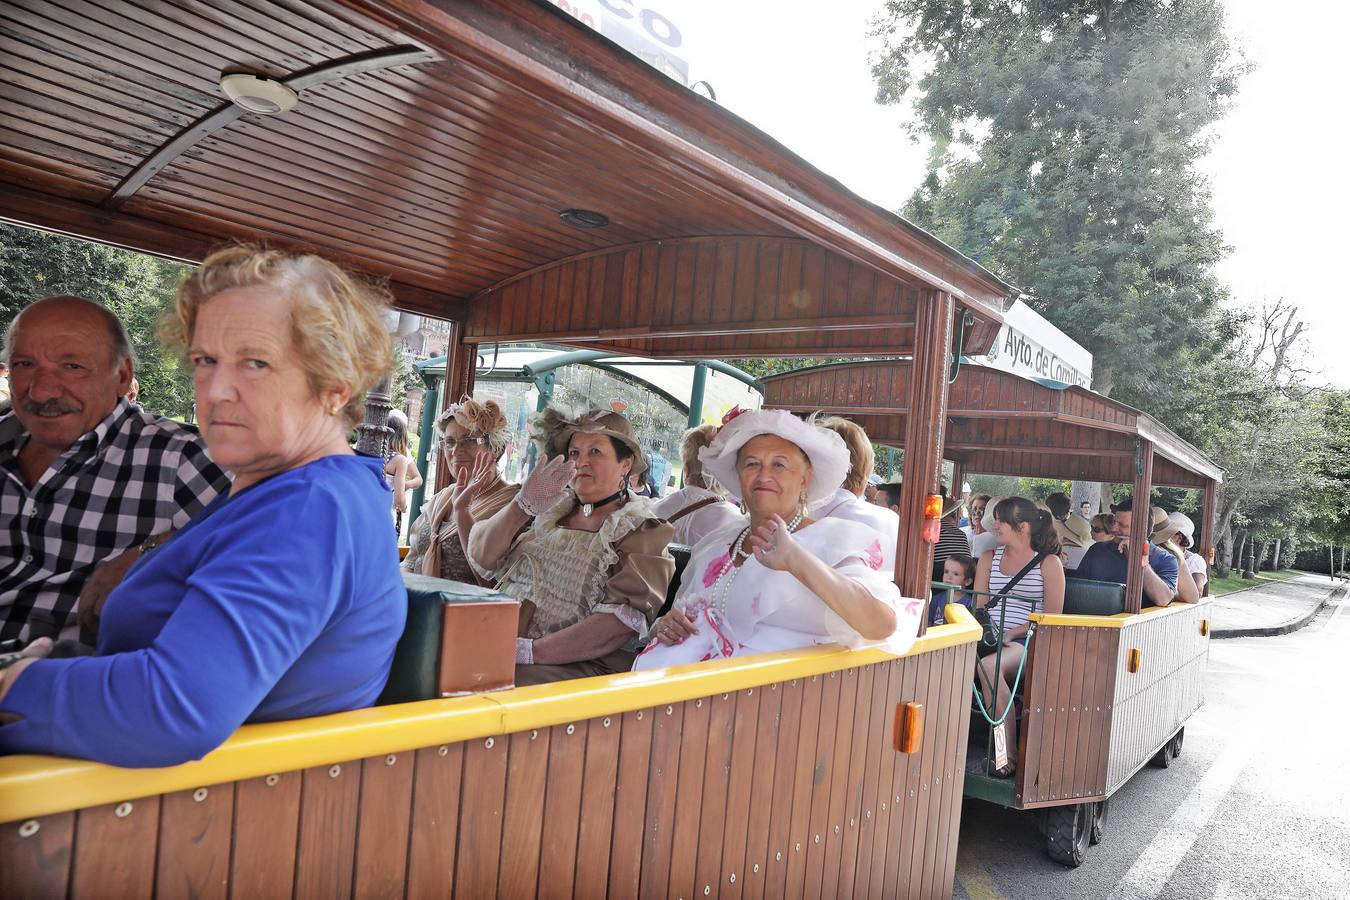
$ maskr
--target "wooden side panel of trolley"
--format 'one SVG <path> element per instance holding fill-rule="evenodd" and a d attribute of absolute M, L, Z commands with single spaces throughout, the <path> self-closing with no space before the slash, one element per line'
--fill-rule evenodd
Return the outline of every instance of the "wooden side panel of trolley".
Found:
<path fill-rule="evenodd" d="M 966 615 L 960 624 L 933 629 L 905 656 L 821 648 L 754 659 L 366 710 L 292 723 L 249 726 L 204 760 L 171 769 L 140 771 L 40 757 L 10 759 L 0 782 L 0 863 L 8 896 L 652 897 L 835 895 L 863 897 L 948 896 L 952 893 L 969 706 L 964 701 L 978 627 Z"/>

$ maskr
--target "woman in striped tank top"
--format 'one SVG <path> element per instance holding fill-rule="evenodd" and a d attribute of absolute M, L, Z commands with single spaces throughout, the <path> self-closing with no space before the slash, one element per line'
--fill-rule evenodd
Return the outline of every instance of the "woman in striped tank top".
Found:
<path fill-rule="evenodd" d="M 1004 598 L 991 612 L 991 621 L 998 623 L 1002 614 L 1004 645 L 1001 654 L 988 655 L 979 661 L 977 670 L 987 709 L 996 719 L 1008 703 L 1011 680 L 1015 677 L 1024 654 L 1030 612 L 1036 611 L 1057 614 L 1062 612 L 1065 586 L 1063 565 L 1059 557 L 1060 545 L 1051 514 L 1023 497 L 1008 497 L 994 507 L 994 529 L 998 547 L 980 558 L 976 576 L 976 591 L 996 594 L 1004 590 L 1022 569 L 1039 556 L 1041 560 L 1012 587 L 1011 596 Z M 1010 713 L 1004 724 L 1009 762 L 992 773 L 998 777 L 1008 777 L 1014 773 L 1017 741 L 1016 717 Z M 991 598 L 979 592 L 978 606 L 986 606 Z"/>

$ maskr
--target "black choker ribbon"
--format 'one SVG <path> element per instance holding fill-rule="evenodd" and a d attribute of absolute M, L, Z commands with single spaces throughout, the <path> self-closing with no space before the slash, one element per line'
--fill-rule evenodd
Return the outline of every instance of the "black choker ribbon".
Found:
<path fill-rule="evenodd" d="M 626 485 L 607 497 L 595 503 L 582 503 L 581 508 L 584 516 L 590 517 L 596 507 L 601 507 L 623 497 L 627 494 Z"/>

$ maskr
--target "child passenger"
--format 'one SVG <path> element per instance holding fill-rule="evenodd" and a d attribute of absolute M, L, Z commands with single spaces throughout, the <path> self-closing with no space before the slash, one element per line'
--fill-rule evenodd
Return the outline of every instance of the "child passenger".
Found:
<path fill-rule="evenodd" d="M 930 625 L 939 625 L 945 622 L 943 613 L 945 605 L 949 603 L 959 603 L 973 610 L 974 602 L 968 590 L 973 587 L 977 566 L 976 560 L 969 555 L 957 554 L 947 558 L 944 562 L 943 583 L 967 588 L 967 592 L 959 592 L 948 589 L 934 589 L 929 611 Z"/>

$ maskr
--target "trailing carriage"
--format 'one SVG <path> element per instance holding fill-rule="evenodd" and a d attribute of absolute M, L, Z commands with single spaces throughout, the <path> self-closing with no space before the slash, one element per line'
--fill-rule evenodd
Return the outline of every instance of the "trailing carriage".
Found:
<path fill-rule="evenodd" d="M 996 749 L 989 726 L 1019 711 L 1002 708 L 976 712 L 964 783 L 966 795 L 1016 809 L 1039 809 L 1050 856 L 1068 865 L 1080 865 L 1088 846 L 1102 838 L 1107 800 L 1150 760 L 1163 767 L 1181 750 L 1185 722 L 1202 704 L 1210 618 L 1209 601 L 1142 610 L 1141 554 L 1132 554 L 1125 586 L 1067 578 L 1063 614 L 1032 613 L 1034 628 L 1022 677 L 1018 747 L 1009 749 L 1017 765 L 1014 778 L 993 778 Z M 944 454 L 954 464 L 953 484 L 960 484 L 965 473 L 1015 475 L 1132 484 L 1134 497 L 1147 497 L 1154 485 L 1202 491 L 1203 512 L 1198 551 L 1208 557 L 1212 550 L 1215 494 L 1222 470 L 1149 416 L 1080 387 L 1030 380 L 999 370 L 961 364 L 950 386 L 941 432 Z M 854 419 L 878 442 L 903 447 L 911 414 L 906 398 L 918 368 L 906 360 L 881 360 L 806 368 L 764 379 L 765 405 L 806 413 L 822 409 Z M 1148 517 L 1134 515 L 1130 543 L 1141 548 L 1147 537 Z"/>

